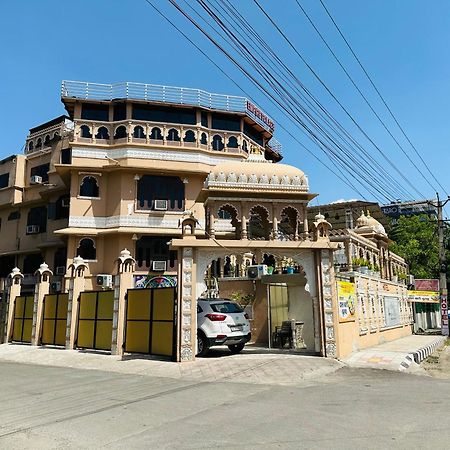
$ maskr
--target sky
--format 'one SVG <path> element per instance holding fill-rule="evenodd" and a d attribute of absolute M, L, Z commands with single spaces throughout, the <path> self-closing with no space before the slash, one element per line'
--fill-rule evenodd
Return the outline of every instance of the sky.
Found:
<path fill-rule="evenodd" d="M 284 162 L 301 168 L 309 177 L 310 190 L 321 195 L 313 202 L 322 204 L 342 199 L 364 198 L 374 200 L 375 196 L 358 187 L 359 193 L 337 178 L 299 145 L 283 128 L 288 130 L 326 164 L 334 166 L 303 133 L 274 107 L 272 103 L 172 7 L 167 0 L 152 0 L 232 78 L 232 82 L 150 7 L 145 0 L 16 0 L 0 2 L 0 159 L 22 152 L 29 128 L 65 113 L 60 97 L 61 80 L 75 80 L 105 83 L 128 81 L 198 88 L 217 93 L 240 95 L 245 91 L 276 123 L 276 137 L 283 145 Z M 450 191 L 449 162 L 450 128 L 449 124 L 450 92 L 450 2 L 443 0 L 428 2 L 421 0 L 323 0 L 409 137 L 443 187 L 438 188 L 398 130 L 325 14 L 318 0 L 299 0 L 380 115 L 422 172 L 424 177 L 414 168 L 375 118 L 318 37 L 294 0 L 259 0 L 262 4 L 329 88 L 344 105 L 385 156 L 381 157 L 375 147 L 365 140 L 364 148 L 395 175 L 413 196 L 400 199 L 434 198 L 437 187 L 445 198 Z M 252 0 L 231 0 L 253 27 L 271 44 L 278 55 L 338 120 L 353 133 L 358 133 L 351 122 L 259 11 Z M 381 186 L 386 180 L 374 172 L 373 177 Z M 405 177 L 420 193 L 414 193 L 401 176 Z"/>

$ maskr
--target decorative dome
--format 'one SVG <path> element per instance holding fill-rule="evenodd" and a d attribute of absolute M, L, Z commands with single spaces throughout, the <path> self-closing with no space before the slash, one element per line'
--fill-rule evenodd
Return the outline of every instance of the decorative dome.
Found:
<path fill-rule="evenodd" d="M 356 222 L 356 229 L 360 232 L 374 232 L 386 235 L 386 232 L 384 227 L 380 222 L 370 215 L 368 210 L 366 216 L 363 211 L 359 217 Z"/>
<path fill-rule="evenodd" d="M 263 155 L 251 154 L 247 160 L 243 161 L 233 161 L 221 163 L 213 167 L 205 182 L 205 188 L 255 189 L 262 190 L 279 190 L 303 192 L 308 192 L 308 181 L 306 176 L 303 171 L 293 166 L 283 164 L 273 163 L 265 160 Z"/>
<path fill-rule="evenodd" d="M 316 216 L 315 214 L 315 219 L 316 221 L 321 220 L 325 220 L 325 216 L 323 215 L 319 212 Z"/>

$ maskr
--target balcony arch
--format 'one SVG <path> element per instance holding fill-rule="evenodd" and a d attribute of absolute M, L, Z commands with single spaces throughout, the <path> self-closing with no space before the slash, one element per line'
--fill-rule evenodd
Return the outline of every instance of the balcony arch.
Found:
<path fill-rule="evenodd" d="M 139 126 L 135 126 L 133 132 L 133 137 L 139 139 L 145 139 L 146 137 L 144 129 L 142 126 L 138 125 Z"/>
<path fill-rule="evenodd" d="M 161 129 L 157 127 L 153 127 L 150 134 L 150 139 L 155 140 L 163 140 L 163 135 L 162 137 Z"/>
<path fill-rule="evenodd" d="M 203 132 L 201 135 L 200 144 L 205 145 L 207 145 L 208 141 L 207 136 L 207 134 Z"/>
<path fill-rule="evenodd" d="M 34 149 L 34 145 L 33 141 L 30 141 L 28 145 L 28 151 L 32 151 Z"/>
<path fill-rule="evenodd" d="M 44 139 L 44 145 L 47 146 L 50 144 L 50 135 L 46 135 Z"/>
<path fill-rule="evenodd" d="M 114 138 L 115 139 L 120 139 L 127 138 L 127 136 L 128 136 L 126 127 L 124 125 L 120 125 L 115 129 Z"/>
<path fill-rule="evenodd" d="M 235 149 L 239 148 L 239 146 L 238 141 L 236 136 L 231 136 L 228 138 L 227 147 L 230 148 L 235 148 Z"/>
<path fill-rule="evenodd" d="M 167 134 L 167 141 L 174 141 L 179 142 L 180 140 L 180 136 L 178 130 L 174 128 L 170 128 Z"/>
<path fill-rule="evenodd" d="M 102 126 L 98 128 L 97 133 L 95 136 L 96 139 L 104 139 L 106 140 L 110 138 L 108 129 L 106 127 Z"/>
<path fill-rule="evenodd" d="M 249 216 L 248 225 L 247 229 L 248 239 L 253 240 L 269 240 L 271 231 L 270 227 L 269 216 L 269 211 L 264 207 L 260 205 L 256 205 L 250 209 Z"/>
<path fill-rule="evenodd" d="M 91 130 L 89 126 L 85 125 L 82 125 L 80 128 L 80 134 L 81 138 L 92 138 Z"/>
<path fill-rule="evenodd" d="M 194 143 L 196 142 L 196 138 L 195 133 L 193 130 L 187 130 L 185 133 L 183 141 L 189 143 Z"/>
<path fill-rule="evenodd" d="M 221 151 L 225 148 L 224 147 L 222 136 L 218 135 L 214 135 L 212 141 L 212 146 L 213 150 L 217 151 Z"/>
<path fill-rule="evenodd" d="M 41 148 L 42 146 L 42 138 L 38 138 L 36 142 L 36 148 Z"/>
<path fill-rule="evenodd" d="M 299 219 L 300 215 L 298 210 L 291 206 L 283 208 L 280 215 L 280 219 L 278 227 L 278 238 L 281 240 L 294 240 L 298 238 L 298 227 Z"/>

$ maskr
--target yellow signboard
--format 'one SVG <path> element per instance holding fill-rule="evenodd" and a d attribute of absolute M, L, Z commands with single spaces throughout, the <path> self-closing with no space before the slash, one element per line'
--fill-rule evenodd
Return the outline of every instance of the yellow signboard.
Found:
<path fill-rule="evenodd" d="M 339 322 L 350 322 L 356 320 L 356 291 L 355 284 L 350 282 L 344 281 L 337 281 L 338 300 L 339 318 Z"/>
<path fill-rule="evenodd" d="M 439 292 L 435 291 L 423 291 L 409 290 L 411 291 L 407 291 L 408 297 L 408 301 L 412 302 L 431 303 L 439 303 Z"/>

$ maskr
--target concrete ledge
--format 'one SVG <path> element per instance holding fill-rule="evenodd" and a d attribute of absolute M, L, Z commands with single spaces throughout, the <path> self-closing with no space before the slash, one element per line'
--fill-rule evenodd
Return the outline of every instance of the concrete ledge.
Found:
<path fill-rule="evenodd" d="M 435 341 L 427 345 L 416 350 L 412 355 L 414 359 L 414 361 L 418 364 L 428 357 L 430 355 L 437 349 L 444 345 L 445 342 L 447 338 L 446 336 L 438 336 L 440 337 L 436 337 Z"/>

